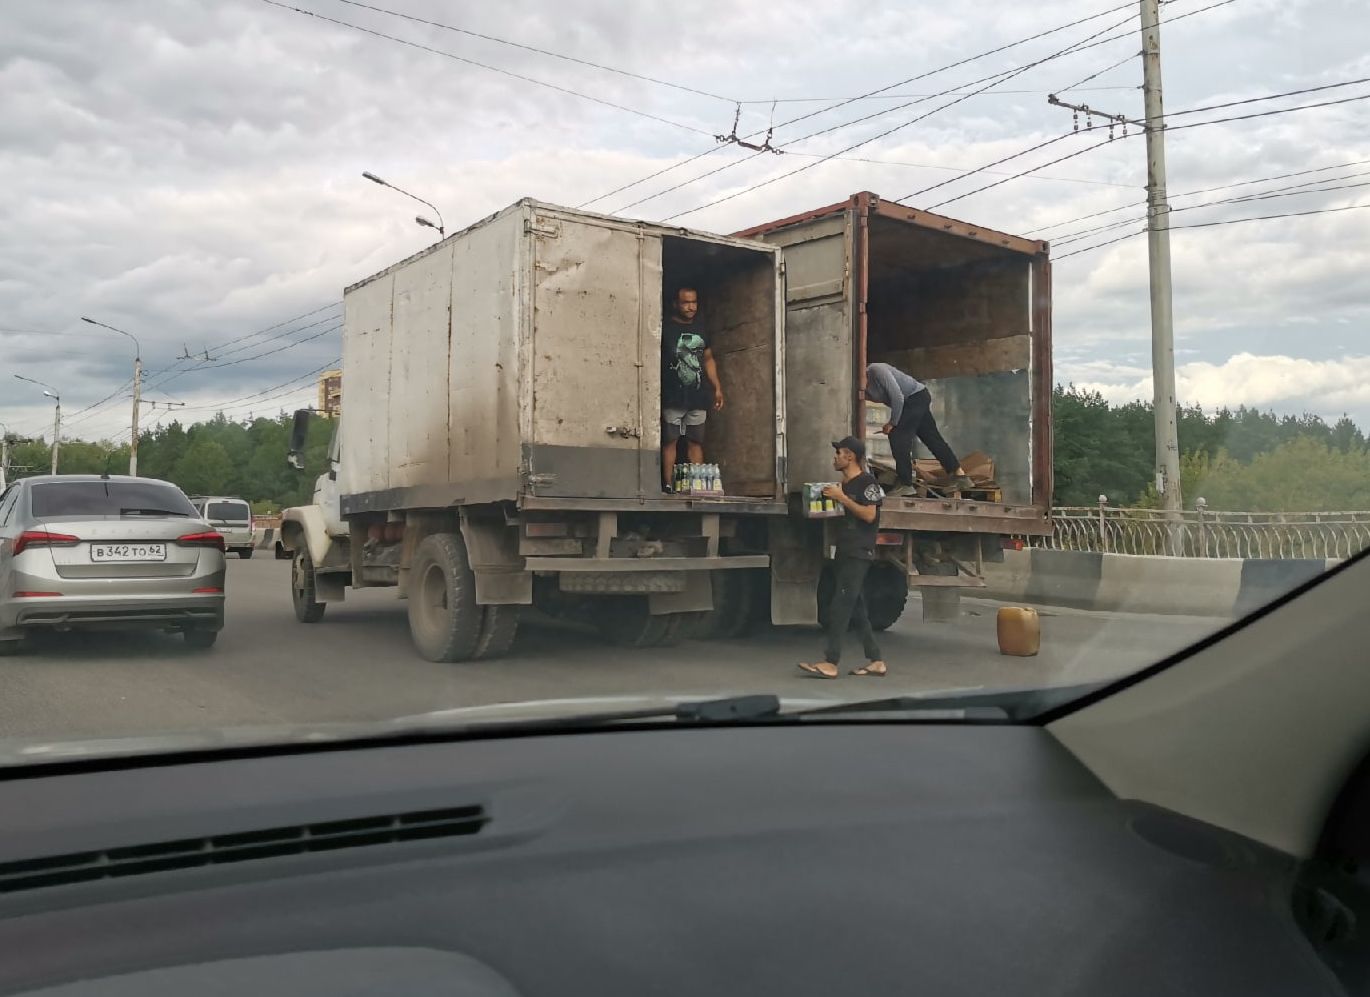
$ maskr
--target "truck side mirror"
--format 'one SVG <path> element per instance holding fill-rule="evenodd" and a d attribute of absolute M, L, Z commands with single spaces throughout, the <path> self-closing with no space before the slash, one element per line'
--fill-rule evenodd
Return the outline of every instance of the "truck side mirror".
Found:
<path fill-rule="evenodd" d="M 294 412 L 288 448 L 287 463 L 297 470 L 304 469 L 303 453 L 307 441 L 309 421 L 311 414 L 311 409 L 301 409 Z"/>

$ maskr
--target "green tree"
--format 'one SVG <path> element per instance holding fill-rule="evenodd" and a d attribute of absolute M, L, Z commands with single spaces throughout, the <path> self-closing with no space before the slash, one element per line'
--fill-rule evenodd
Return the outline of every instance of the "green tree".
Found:
<path fill-rule="evenodd" d="M 213 440 L 203 439 L 192 443 L 177 462 L 170 479 L 188 494 L 225 494 L 234 475 L 233 465 L 224 447 Z"/>

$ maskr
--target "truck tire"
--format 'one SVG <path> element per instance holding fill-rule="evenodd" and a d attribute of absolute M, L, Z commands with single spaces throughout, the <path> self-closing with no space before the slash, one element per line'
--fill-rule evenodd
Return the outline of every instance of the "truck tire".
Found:
<path fill-rule="evenodd" d="M 326 606 L 317 600 L 314 565 L 307 549 L 302 547 L 296 550 L 292 565 L 292 602 L 297 620 L 302 623 L 317 623 L 322 619 Z"/>
<path fill-rule="evenodd" d="M 907 577 L 902 567 L 888 561 L 877 561 L 869 571 L 863 587 L 863 592 L 872 628 L 877 631 L 885 631 L 900 619 L 906 605 L 909 589 Z"/>
<path fill-rule="evenodd" d="M 516 637 L 521 614 L 521 607 L 517 605 L 489 605 L 483 608 L 483 619 L 479 638 L 473 655 L 474 659 L 487 659 L 501 657 L 510 650 Z"/>
<path fill-rule="evenodd" d="M 253 556 L 254 548 L 243 548 L 238 550 L 239 559 L 249 559 Z"/>
<path fill-rule="evenodd" d="M 702 639 L 733 638 L 743 637 L 750 631 L 753 622 L 755 598 L 757 587 L 752 571 L 726 569 L 713 571 L 711 580 L 713 595 L 714 609 L 702 614 L 692 636 Z"/>
<path fill-rule="evenodd" d="M 884 631 L 893 625 L 901 616 L 906 604 L 908 593 L 908 583 L 901 567 L 887 561 L 875 561 L 869 570 L 863 588 L 868 617 L 874 631 Z M 818 593 L 818 614 L 820 627 L 827 628 L 827 609 L 833 594 L 833 583 L 830 565 L 825 565 L 820 579 Z"/>
<path fill-rule="evenodd" d="M 420 654 L 428 660 L 438 662 L 456 662 L 474 658 L 481 637 L 484 614 L 476 602 L 474 575 L 470 567 L 464 542 L 459 534 L 443 533 L 426 536 L 417 546 L 412 564 L 408 603 L 408 616 L 412 639 Z"/>
<path fill-rule="evenodd" d="M 619 598 L 605 597 L 597 599 L 596 626 L 609 641 L 617 646 L 643 648 L 667 645 L 678 639 L 680 623 L 675 617 L 689 614 L 650 615 L 646 596 L 624 596 Z"/>

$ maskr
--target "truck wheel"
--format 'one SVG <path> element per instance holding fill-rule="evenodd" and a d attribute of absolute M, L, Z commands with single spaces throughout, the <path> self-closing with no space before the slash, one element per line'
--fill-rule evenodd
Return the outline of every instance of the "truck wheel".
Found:
<path fill-rule="evenodd" d="M 744 637 L 748 632 L 753 622 L 755 596 L 757 587 L 751 571 L 733 569 L 712 571 L 713 610 L 703 614 L 692 635 L 700 639 Z"/>
<path fill-rule="evenodd" d="M 487 605 L 483 611 L 483 620 L 479 637 L 473 656 L 476 660 L 501 657 L 509 651 L 515 640 L 521 614 L 519 605 Z"/>
<path fill-rule="evenodd" d="M 240 559 L 249 559 L 253 556 L 254 550 L 253 548 L 243 548 L 238 551 Z"/>
<path fill-rule="evenodd" d="M 408 617 L 413 641 L 422 656 L 430 661 L 443 662 L 465 661 L 474 657 L 482 634 L 483 612 L 476 602 L 474 575 L 470 567 L 464 542 L 459 534 L 432 534 L 422 540 L 415 552 L 411 570 L 408 604 Z"/>
<path fill-rule="evenodd" d="M 908 581 L 903 568 L 888 561 L 877 561 L 871 568 L 866 578 L 863 589 L 868 614 L 873 630 L 884 631 L 898 621 L 905 608 L 909 590 Z"/>
<path fill-rule="evenodd" d="M 677 635 L 676 631 L 680 624 L 674 617 L 681 614 L 651 615 L 646 596 L 625 596 L 618 598 L 606 597 L 595 600 L 602 604 L 597 607 L 597 626 L 609 641 L 619 646 L 643 648 L 673 643 Z"/>
<path fill-rule="evenodd" d="M 869 569 L 863 588 L 868 617 L 874 631 L 884 631 L 894 624 L 902 615 L 908 595 L 908 582 L 901 568 L 887 561 L 876 561 Z M 827 610 L 832 598 L 834 585 L 830 566 L 825 565 L 820 579 L 818 591 L 818 606 L 819 626 L 827 628 Z"/>
<path fill-rule="evenodd" d="M 317 601 L 314 565 L 307 549 L 302 547 L 297 550 L 292 565 L 292 600 L 295 614 L 298 621 L 304 623 L 317 623 L 323 618 L 326 604 Z"/>

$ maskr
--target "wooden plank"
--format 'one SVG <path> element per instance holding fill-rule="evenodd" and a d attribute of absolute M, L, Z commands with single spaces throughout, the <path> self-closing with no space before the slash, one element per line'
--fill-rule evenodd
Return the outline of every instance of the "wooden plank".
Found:
<path fill-rule="evenodd" d="M 1031 338 L 1027 333 L 978 342 L 932 347 L 921 347 L 891 352 L 884 357 L 886 361 L 920 379 L 973 376 L 989 373 L 1028 369 L 1031 361 Z"/>

